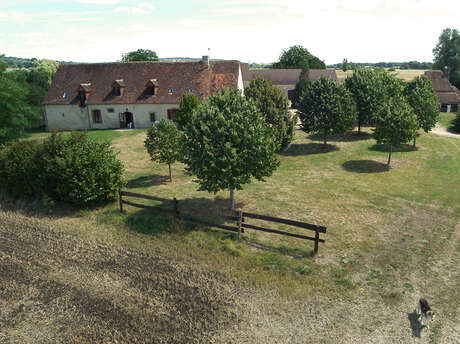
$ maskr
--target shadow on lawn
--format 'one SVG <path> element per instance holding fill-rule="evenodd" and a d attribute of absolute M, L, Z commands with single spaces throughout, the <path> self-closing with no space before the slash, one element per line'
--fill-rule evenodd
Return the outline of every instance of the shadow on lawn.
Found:
<path fill-rule="evenodd" d="M 354 132 L 350 132 L 343 134 L 336 134 L 328 135 L 327 139 L 328 141 L 337 142 L 350 142 L 366 140 L 370 139 L 374 136 L 371 133 L 365 132 L 358 133 L 357 131 L 352 131 Z M 313 140 L 314 141 L 323 141 L 323 137 L 321 133 L 317 133 L 309 135 L 309 139 Z"/>
<path fill-rule="evenodd" d="M 333 151 L 339 150 L 338 146 L 328 144 L 324 145 L 325 144 L 313 143 L 308 143 L 306 144 L 291 144 L 288 149 L 280 154 L 286 156 L 296 156 L 307 155 L 327 153 Z"/>
<path fill-rule="evenodd" d="M 410 325 L 412 330 L 412 336 L 417 338 L 421 338 L 421 332 L 424 326 L 421 325 L 418 319 L 418 315 L 415 310 L 411 313 L 408 313 L 408 320 L 410 321 Z"/>
<path fill-rule="evenodd" d="M 158 234 L 166 232 L 170 232 L 180 230 L 186 232 L 201 229 L 207 226 L 195 224 L 191 222 L 179 220 L 179 226 L 177 226 L 177 222 L 174 218 L 172 213 L 163 212 L 146 209 L 142 209 L 127 216 L 126 222 L 130 229 L 145 234 Z M 220 218 L 220 215 L 228 216 L 233 214 L 229 208 L 229 199 L 219 197 L 215 197 L 214 200 L 206 198 L 194 198 L 178 200 L 179 215 L 193 217 L 206 222 L 218 224 L 225 224 L 236 227 L 236 220 L 233 222 Z M 162 203 L 154 207 L 173 210 L 173 203 L 169 200 L 165 199 Z M 235 203 L 235 208 L 243 207 L 244 203 Z M 136 198 L 126 198 L 136 203 Z M 213 231 L 215 229 L 206 229 Z"/>
<path fill-rule="evenodd" d="M 168 184 L 169 182 L 169 176 L 161 175 L 150 175 L 148 176 L 143 176 L 133 179 L 129 180 L 126 186 L 126 188 L 143 188 L 157 185 L 161 185 Z"/>
<path fill-rule="evenodd" d="M 416 151 L 419 149 L 417 145 L 415 148 L 412 145 L 408 144 L 403 144 L 401 145 L 393 146 L 392 148 L 392 152 L 407 152 Z M 369 150 L 381 152 L 389 152 L 389 145 L 385 144 L 376 144 L 368 148 Z"/>
<path fill-rule="evenodd" d="M 388 170 L 387 165 L 383 163 L 371 160 L 351 160 L 346 162 L 342 165 L 345 170 L 350 172 L 361 173 L 376 173 L 387 172 Z"/>

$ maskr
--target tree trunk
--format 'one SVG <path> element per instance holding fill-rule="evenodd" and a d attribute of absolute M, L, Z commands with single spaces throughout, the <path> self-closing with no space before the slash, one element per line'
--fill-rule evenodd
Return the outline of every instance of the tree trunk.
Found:
<path fill-rule="evenodd" d="M 168 164 L 169 168 L 169 174 L 170 182 L 172 182 L 172 177 L 171 164 Z"/>
<path fill-rule="evenodd" d="M 328 130 L 324 129 L 324 138 L 323 136 L 324 140 L 324 145 L 328 144 L 327 143 L 327 131 Z"/>
<path fill-rule="evenodd" d="M 235 210 L 234 197 L 234 189 L 230 189 L 230 207 L 233 212 Z"/>
<path fill-rule="evenodd" d="M 390 167 L 391 158 L 392 150 L 392 145 L 390 142 L 389 147 L 389 155 L 387 165 L 388 170 Z"/>
<path fill-rule="evenodd" d="M 414 136 L 413 147 L 414 148 L 416 148 L 416 136 Z"/>
<path fill-rule="evenodd" d="M 358 120 L 358 135 L 362 134 L 361 133 L 361 120 Z"/>

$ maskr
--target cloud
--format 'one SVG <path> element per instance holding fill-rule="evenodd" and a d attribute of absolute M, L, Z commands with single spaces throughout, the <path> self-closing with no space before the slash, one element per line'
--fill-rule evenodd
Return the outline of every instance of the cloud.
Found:
<path fill-rule="evenodd" d="M 119 0 L 73 0 L 74 2 L 86 4 L 105 5 L 109 5 L 118 4 L 119 2 Z"/>
<path fill-rule="evenodd" d="M 150 14 L 154 9 L 155 11 L 155 6 L 151 4 L 147 3 L 141 3 L 133 7 L 117 7 L 114 12 L 127 13 L 135 15 L 137 14 L 144 15 Z"/>

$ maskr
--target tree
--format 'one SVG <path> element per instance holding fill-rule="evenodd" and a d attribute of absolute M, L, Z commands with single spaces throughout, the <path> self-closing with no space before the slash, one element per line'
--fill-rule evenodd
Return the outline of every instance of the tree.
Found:
<path fill-rule="evenodd" d="M 350 92 L 342 85 L 324 76 L 311 84 L 300 97 L 298 112 L 300 116 L 302 130 L 309 132 L 322 132 L 325 146 L 327 143 L 327 136 L 331 133 L 343 133 L 349 130 L 353 129 L 356 118 L 356 106 Z"/>
<path fill-rule="evenodd" d="M 245 89 L 245 97 L 248 99 L 253 100 L 256 105 L 262 114 L 267 124 L 274 129 L 276 140 L 279 145 L 281 151 L 287 149 L 293 138 L 295 122 L 297 118 L 292 116 L 288 109 L 289 105 L 289 100 L 285 97 L 280 89 L 261 76 L 251 81 L 249 85 Z"/>
<path fill-rule="evenodd" d="M 185 126 L 184 160 L 187 165 L 187 171 L 197 176 L 200 190 L 216 193 L 221 190 L 230 190 L 231 208 L 234 211 L 234 189 L 239 190 L 253 178 L 263 181 L 265 177 L 270 176 L 279 164 L 275 154 L 279 147 L 274 138 L 273 130 L 266 124 L 255 103 L 244 98 L 238 90 L 227 88 L 216 93 L 203 102 L 195 112 L 190 122 Z"/>
<path fill-rule="evenodd" d="M 200 103 L 198 98 L 194 93 L 185 92 L 183 96 L 179 107 L 174 118 L 175 121 L 178 125 L 179 129 L 182 129 L 190 121 L 193 111 L 198 107 Z"/>
<path fill-rule="evenodd" d="M 24 132 L 28 124 L 28 119 L 33 115 L 30 107 L 27 103 L 27 96 L 29 91 L 26 83 L 24 74 L 20 73 L 15 74 L 8 72 L 5 68 L 1 67 L 0 70 L 4 70 L 0 74 L 0 144 L 4 143 L 7 141 L 19 138 Z"/>
<path fill-rule="evenodd" d="M 151 157 L 151 160 L 160 163 L 164 163 L 168 164 L 170 182 L 172 182 L 172 176 L 171 165 L 180 159 L 181 155 L 181 145 L 182 135 L 173 122 L 162 118 L 158 123 L 154 123 L 151 128 L 147 132 L 147 137 L 145 141 L 145 146 Z"/>
<path fill-rule="evenodd" d="M 311 81 L 307 79 L 302 79 L 297 82 L 294 90 L 292 91 L 290 100 L 291 100 L 293 108 L 298 109 L 300 97 L 311 84 Z"/>
<path fill-rule="evenodd" d="M 380 87 L 381 89 L 380 96 L 375 116 L 375 122 L 374 137 L 379 144 L 387 144 L 389 147 L 389 154 L 387 167 L 390 168 L 392 149 L 393 145 L 398 145 L 412 140 L 416 134 L 418 127 L 417 117 L 414 112 L 408 101 L 404 95 L 404 82 L 388 72 L 384 71 L 379 76 Z"/>
<path fill-rule="evenodd" d="M 278 62 L 274 63 L 272 67 L 278 69 L 295 69 L 297 68 L 302 69 L 302 74 L 305 79 L 308 75 L 308 69 L 325 69 L 326 67 L 323 61 L 312 55 L 307 49 L 302 46 L 298 45 L 294 45 L 287 50 L 283 50 L 279 58 Z"/>
<path fill-rule="evenodd" d="M 127 53 L 122 55 L 122 62 L 145 61 L 157 61 L 159 60 L 157 55 L 154 51 L 146 49 L 138 49 L 138 50 L 130 52 Z"/>
<path fill-rule="evenodd" d="M 361 133 L 361 125 L 373 123 L 374 118 L 379 106 L 383 101 L 384 93 L 383 94 L 384 86 L 384 75 L 389 73 L 383 69 L 359 69 L 345 79 L 346 88 L 351 92 L 356 103 L 358 114 L 357 119 L 358 129 L 358 133 Z"/>
<path fill-rule="evenodd" d="M 456 114 L 456 118 L 452 121 L 453 126 L 453 130 L 458 133 L 460 133 L 460 109 L 459 109 Z"/>
<path fill-rule="evenodd" d="M 434 58 L 434 62 L 433 69 L 440 69 L 448 72 L 450 82 L 458 88 L 460 88 L 460 32 L 456 29 L 447 28 L 443 30 L 439 38 L 439 42 L 433 50 Z"/>
<path fill-rule="evenodd" d="M 435 126 L 439 115 L 439 106 L 436 94 L 429 79 L 424 75 L 415 78 L 407 84 L 404 90 L 404 93 L 408 101 L 417 117 L 418 123 L 418 128 L 422 128 L 427 133 Z M 416 144 L 416 134 L 414 137 L 413 147 L 415 148 Z"/>
<path fill-rule="evenodd" d="M 341 67 L 344 72 L 346 72 L 349 68 L 349 64 L 347 59 L 345 58 L 344 57 Z"/>

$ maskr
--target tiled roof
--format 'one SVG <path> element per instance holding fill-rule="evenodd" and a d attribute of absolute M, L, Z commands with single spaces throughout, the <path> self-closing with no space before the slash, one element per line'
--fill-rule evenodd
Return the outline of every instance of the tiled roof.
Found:
<path fill-rule="evenodd" d="M 260 69 L 256 70 L 248 70 L 245 74 L 243 71 L 243 77 L 245 81 L 249 81 L 259 76 L 263 76 L 267 80 L 271 81 L 275 85 L 295 85 L 299 80 L 302 70 L 300 69 Z M 327 76 L 331 78 L 336 81 L 338 80 L 337 75 L 334 69 L 330 68 L 331 69 L 310 69 L 308 77 L 310 81 L 314 81 L 318 79 L 322 76 Z"/>
<path fill-rule="evenodd" d="M 44 99 L 44 104 L 78 104 L 78 93 L 80 86 L 88 89 L 89 95 L 86 104 L 121 104 L 144 103 L 179 103 L 184 92 L 191 90 L 200 98 L 208 97 L 215 91 L 225 87 L 237 88 L 239 65 L 239 61 L 210 61 L 211 69 L 207 69 L 207 63 L 199 62 L 139 62 L 117 63 L 73 64 L 61 65 L 53 78 L 53 82 Z M 114 82 L 125 88 L 123 96 L 115 96 L 112 91 Z M 155 84 L 155 95 L 151 96 L 146 86 L 149 81 Z M 173 93 L 169 94 L 169 89 L 173 89 Z"/>
<path fill-rule="evenodd" d="M 448 79 L 441 70 L 432 70 L 430 71 L 426 71 L 425 74 L 428 77 L 432 84 L 440 104 L 460 104 L 460 95 L 455 87 L 451 85 Z"/>

